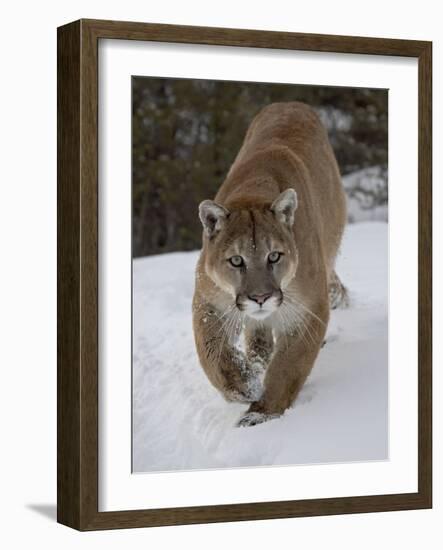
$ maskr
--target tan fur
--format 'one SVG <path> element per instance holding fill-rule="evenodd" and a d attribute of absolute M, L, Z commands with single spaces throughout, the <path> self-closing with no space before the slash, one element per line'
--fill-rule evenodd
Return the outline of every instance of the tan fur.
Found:
<path fill-rule="evenodd" d="M 336 161 L 325 130 L 315 112 L 305 104 L 293 102 L 272 104 L 263 109 L 252 121 L 238 155 L 214 200 L 202 203 L 200 213 L 205 228 L 202 252 L 197 267 L 193 311 L 193 324 L 196 345 L 201 364 L 212 384 L 229 400 L 237 400 L 250 403 L 249 409 L 238 425 L 251 425 L 282 414 L 293 402 L 311 370 L 323 342 L 331 308 L 347 302 L 346 291 L 333 269 L 346 219 L 346 202 Z M 252 308 L 271 311 L 263 320 L 250 317 L 247 313 Z M 277 264 L 271 264 L 269 254 L 277 249 L 283 253 Z M 245 259 L 242 267 L 234 267 L 230 260 L 234 255 Z M 296 190 L 296 202 L 290 202 L 295 195 L 292 191 L 281 194 L 288 189 Z M 238 341 L 243 334 L 245 343 L 243 349 Z"/>

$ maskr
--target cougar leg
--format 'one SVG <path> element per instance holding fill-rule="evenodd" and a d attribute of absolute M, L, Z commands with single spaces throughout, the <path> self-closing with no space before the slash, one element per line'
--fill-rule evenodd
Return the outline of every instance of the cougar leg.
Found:
<path fill-rule="evenodd" d="M 250 379 L 249 386 L 253 388 L 257 400 L 263 392 L 263 383 L 265 374 L 273 353 L 274 345 L 274 341 L 272 331 L 270 327 L 254 324 L 246 325 L 245 330 L 246 355 L 249 367 L 249 373 Z"/>
<path fill-rule="evenodd" d="M 325 307 L 314 310 L 315 316 L 306 317 L 304 328 L 309 336 L 301 337 L 297 334 L 291 335 L 288 341 L 288 345 L 280 345 L 276 350 L 267 369 L 264 382 L 264 391 L 259 400 L 252 403 L 248 410 L 238 423 L 238 426 L 252 426 L 280 416 L 293 403 L 310 372 L 323 342 L 329 315 L 329 307 L 326 301 Z"/>
<path fill-rule="evenodd" d="M 261 388 L 257 388 L 248 358 L 235 345 L 235 340 L 240 330 L 240 319 L 233 316 L 231 320 L 219 313 L 209 304 L 205 304 L 194 310 L 193 320 L 195 340 L 200 362 L 209 380 L 221 393 L 227 401 L 251 402 L 257 399 L 261 393 Z"/>

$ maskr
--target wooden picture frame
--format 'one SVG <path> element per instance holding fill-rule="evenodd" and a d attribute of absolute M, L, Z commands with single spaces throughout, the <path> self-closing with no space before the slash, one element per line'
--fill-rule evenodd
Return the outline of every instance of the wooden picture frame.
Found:
<path fill-rule="evenodd" d="M 432 504 L 432 403 L 431 399 L 432 303 L 432 220 L 431 216 L 432 198 L 431 180 L 432 158 L 432 43 L 423 41 L 322 35 L 91 20 L 80 20 L 58 28 L 58 432 L 58 480 L 58 522 L 80 530 L 91 530 L 278 518 L 430 508 Z M 108 512 L 98 512 L 98 180 L 98 43 L 100 39 L 116 39 L 245 47 L 410 57 L 418 58 L 419 76 L 419 165 L 418 170 L 419 192 L 419 264 L 418 445 L 418 492 L 412 493 L 224 505 Z"/>

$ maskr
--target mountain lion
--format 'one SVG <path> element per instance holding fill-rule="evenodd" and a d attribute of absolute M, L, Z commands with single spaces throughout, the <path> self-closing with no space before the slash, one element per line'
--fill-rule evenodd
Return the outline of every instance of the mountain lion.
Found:
<path fill-rule="evenodd" d="M 227 400 L 249 403 L 249 408 L 238 423 L 239 427 L 254 425 L 279 416 L 292 404 L 310 372 L 324 340 L 330 308 L 347 305 L 347 292 L 333 269 L 346 219 L 346 201 L 337 164 L 325 130 L 315 112 L 305 104 L 294 102 L 272 104 L 264 108 L 252 121 L 240 150 L 226 178 L 214 200 L 205 200 L 198 206 L 203 229 L 203 246 L 196 270 L 196 281 L 193 305 L 193 324 L 196 347 L 201 364 L 209 380 Z"/>

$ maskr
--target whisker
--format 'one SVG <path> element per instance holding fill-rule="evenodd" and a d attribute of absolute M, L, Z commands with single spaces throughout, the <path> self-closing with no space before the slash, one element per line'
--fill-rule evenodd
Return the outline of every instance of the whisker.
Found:
<path fill-rule="evenodd" d="M 221 332 L 225 330 L 226 330 L 232 319 L 232 313 L 236 314 L 235 313 L 235 309 L 231 308 L 228 314 L 224 319 L 222 323 L 216 332 L 215 335 L 216 336 Z"/>
<path fill-rule="evenodd" d="M 309 343 L 316 344 L 316 334 L 313 334 L 311 330 L 316 331 L 313 327 L 310 328 L 303 315 L 297 308 L 295 303 L 289 299 L 284 304 L 287 311 L 286 315 L 290 314 L 294 316 L 297 322 L 294 325 L 298 334 L 308 347 Z"/>
<path fill-rule="evenodd" d="M 301 330 L 305 326 L 302 317 L 296 309 L 288 305 L 286 306 L 288 311 L 287 315 L 291 314 L 295 316 L 297 322 L 293 324 L 293 325 L 297 333 L 304 343 L 308 346 L 309 342 L 305 336 L 305 332 Z"/>
<path fill-rule="evenodd" d="M 234 305 L 236 304 L 232 304 L 220 315 L 215 315 L 215 319 L 214 319 L 209 323 L 208 327 L 209 331 L 211 329 L 217 324 L 223 321 L 226 319 L 236 306 Z"/>
<path fill-rule="evenodd" d="M 234 338 L 238 330 L 239 322 L 241 317 L 240 312 L 236 309 L 231 317 L 229 321 L 226 325 L 224 336 L 221 342 L 221 348 L 220 357 L 222 352 L 225 345 L 233 344 Z"/>
<path fill-rule="evenodd" d="M 310 315 L 315 319 L 321 324 L 326 327 L 326 323 L 321 319 L 311 310 L 295 295 L 293 293 L 286 291 L 285 296 L 286 297 L 296 305 L 301 307 L 304 311 Z"/>
<path fill-rule="evenodd" d="M 306 321 L 302 313 L 300 313 L 293 305 L 291 308 L 294 315 L 296 315 L 299 325 L 303 328 L 304 332 L 308 335 L 312 343 L 315 343 L 315 339 L 312 333 L 308 323 Z"/>
<path fill-rule="evenodd" d="M 281 320 L 281 322 L 283 326 L 283 332 L 285 339 L 286 346 L 285 350 L 288 350 L 289 346 L 288 338 L 287 334 L 288 330 L 287 322 L 284 313 L 282 306 L 281 306 L 278 311 L 279 316 Z"/>
<path fill-rule="evenodd" d="M 235 313 L 234 306 L 232 306 L 224 313 L 224 319 L 221 325 L 214 335 L 219 341 L 219 347 L 217 359 L 217 364 L 219 364 L 222 356 L 224 347 L 227 337 L 229 328 L 235 317 Z M 231 315 L 233 311 L 234 311 L 234 315 Z"/>
<path fill-rule="evenodd" d="M 229 319 L 225 325 L 225 328 L 224 333 L 222 337 L 220 348 L 220 357 L 222 353 L 225 345 L 225 344 L 229 343 L 230 339 L 231 329 L 235 320 L 235 311 L 234 313 Z"/>

